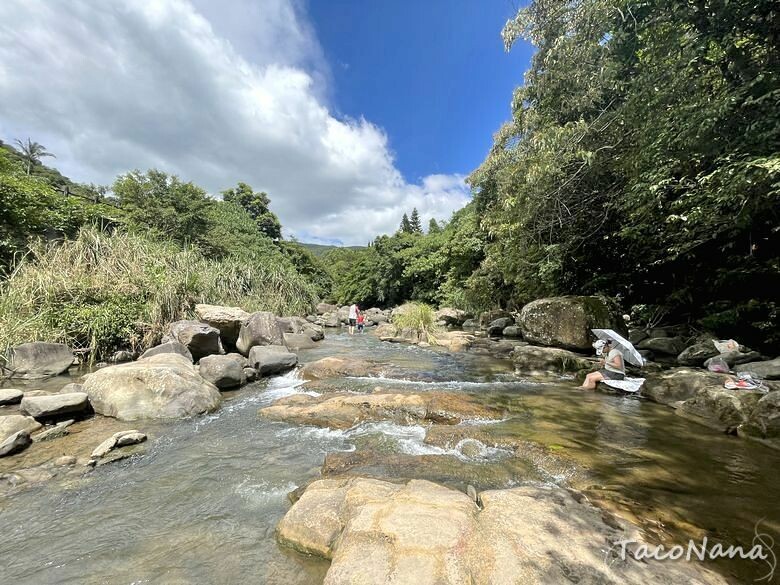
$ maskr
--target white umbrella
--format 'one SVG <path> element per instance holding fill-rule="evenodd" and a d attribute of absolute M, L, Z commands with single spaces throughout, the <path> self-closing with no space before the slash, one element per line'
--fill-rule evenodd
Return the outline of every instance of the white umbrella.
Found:
<path fill-rule="evenodd" d="M 598 339 L 606 340 L 609 339 L 613 341 L 613 346 L 621 351 L 628 362 L 634 365 L 641 367 L 645 364 L 644 360 L 640 353 L 634 348 L 633 344 L 611 329 L 591 329 Z"/>

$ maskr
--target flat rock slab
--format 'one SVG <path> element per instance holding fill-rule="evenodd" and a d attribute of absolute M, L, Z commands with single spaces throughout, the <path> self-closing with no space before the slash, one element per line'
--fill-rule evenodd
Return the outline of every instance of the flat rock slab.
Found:
<path fill-rule="evenodd" d="M 376 373 L 381 369 L 377 365 L 367 361 L 355 358 L 338 356 L 332 356 L 308 363 L 303 366 L 302 373 L 305 378 L 310 380 L 337 377 L 362 377 L 371 375 Z"/>
<path fill-rule="evenodd" d="M 222 341 L 230 345 L 235 345 L 238 338 L 242 323 L 252 317 L 249 313 L 240 308 L 236 307 L 218 306 L 205 304 L 197 304 L 194 311 L 200 320 L 219 330 Z"/>
<path fill-rule="evenodd" d="M 33 442 L 43 442 L 52 440 L 63 437 L 69 434 L 68 427 L 72 425 L 76 420 L 71 419 L 69 420 L 61 421 L 51 428 L 45 430 L 32 436 Z"/>
<path fill-rule="evenodd" d="M 22 412 L 38 419 L 54 418 L 68 415 L 84 413 L 90 410 L 90 405 L 87 393 L 83 392 L 72 392 L 74 393 L 56 394 L 45 396 L 25 396 L 21 403 L 20 408 Z"/>
<path fill-rule="evenodd" d="M 0 389 L 0 406 L 2 406 L 20 403 L 24 395 L 24 394 L 21 390 L 13 389 Z"/>
<path fill-rule="evenodd" d="M 380 392 L 369 394 L 344 394 L 321 396 L 296 395 L 280 399 L 271 406 L 260 409 L 259 414 L 267 418 L 302 424 L 341 429 L 346 429 L 362 422 L 388 420 L 403 424 L 416 424 L 424 421 L 445 424 L 457 424 L 467 420 L 500 419 L 503 413 L 479 404 L 464 396 L 457 394 L 430 392 L 417 394 Z"/>
<path fill-rule="evenodd" d="M 70 348 L 63 344 L 39 342 L 30 342 L 13 347 L 9 352 L 8 362 L 4 367 L 6 374 L 13 378 L 33 379 L 42 378 L 58 375 L 66 371 L 73 364 L 74 356 Z"/>
<path fill-rule="evenodd" d="M 286 546 L 333 561 L 324 580 L 325 585 L 437 584 L 593 583 L 614 584 L 644 584 L 650 582 L 674 584 L 725 584 L 726 580 L 695 563 L 668 561 L 637 562 L 629 555 L 622 559 L 614 555 L 605 563 L 607 549 L 619 550 L 618 541 L 629 539 L 643 542 L 636 528 L 614 517 L 606 524 L 602 512 L 577 495 L 563 489 L 536 484 L 480 493 L 481 510 L 469 495 L 421 479 L 402 484 L 362 478 L 316 481 L 310 485 L 281 521 L 276 532 L 279 541 Z"/>

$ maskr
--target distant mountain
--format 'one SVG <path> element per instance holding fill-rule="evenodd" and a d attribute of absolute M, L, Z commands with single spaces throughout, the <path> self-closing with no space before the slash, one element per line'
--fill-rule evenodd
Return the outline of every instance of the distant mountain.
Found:
<path fill-rule="evenodd" d="M 318 244 L 297 242 L 300 245 L 309 251 L 315 256 L 319 257 L 324 255 L 331 250 L 342 248 L 345 249 L 356 250 L 360 250 L 365 248 L 365 246 L 346 246 L 324 245 Z"/>

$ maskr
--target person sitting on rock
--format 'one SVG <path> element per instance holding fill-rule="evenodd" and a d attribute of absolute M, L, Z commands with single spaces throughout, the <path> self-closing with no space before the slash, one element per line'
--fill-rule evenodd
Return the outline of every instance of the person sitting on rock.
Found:
<path fill-rule="evenodd" d="M 599 340 L 594 343 L 597 353 L 597 355 L 606 356 L 606 358 L 602 358 L 601 363 L 604 366 L 597 371 L 589 373 L 582 384 L 582 388 L 593 390 L 596 388 L 598 382 L 605 380 L 621 380 L 625 379 L 625 365 L 623 356 L 620 350 L 613 347 L 612 340 Z"/>

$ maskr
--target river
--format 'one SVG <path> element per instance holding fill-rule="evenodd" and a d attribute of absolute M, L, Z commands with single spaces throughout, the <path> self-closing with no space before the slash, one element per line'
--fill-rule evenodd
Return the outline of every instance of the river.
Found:
<path fill-rule="evenodd" d="M 117 429 L 137 428 L 149 434 L 145 454 L 88 471 L 83 477 L 49 481 L 0 499 L 0 556 L 3 560 L 3 583 L 25 584 L 260 583 L 298 585 L 321 583 L 329 564 L 279 547 L 274 539 L 275 526 L 289 507 L 288 492 L 318 477 L 326 454 L 343 453 L 338 462 L 357 460 L 356 469 L 380 477 L 422 477 L 463 489 L 470 483 L 478 489 L 508 487 L 529 479 L 580 488 L 592 499 L 639 523 L 652 540 L 669 543 L 705 536 L 723 543 L 750 545 L 757 520 L 766 532 L 780 535 L 780 454 L 763 446 L 721 434 L 678 417 L 671 409 L 635 397 L 579 391 L 571 381 L 542 382 L 516 378 L 509 362 L 471 353 L 449 354 L 432 349 L 382 343 L 370 335 L 353 337 L 333 331 L 316 349 L 299 352 L 302 363 L 333 355 L 364 357 L 386 365 L 384 377 L 329 380 L 319 385 L 304 384 L 294 372 L 229 392 L 221 409 L 210 415 L 172 423 L 149 422 L 121 423 L 99 418 L 74 425 L 94 445 Z M 479 425 L 476 437 L 450 442 L 425 442 L 427 428 L 386 423 L 364 424 L 346 431 L 297 426 L 258 418 L 258 409 L 285 395 L 334 389 L 363 392 L 378 386 L 400 390 L 465 392 L 506 412 L 502 421 Z M 749 582 L 766 573 L 766 566 L 738 560 L 717 566 L 734 582 Z M 492 447 L 508 437 L 530 445 L 520 458 L 509 449 Z M 365 452 L 373 454 L 365 460 L 356 456 Z"/>

